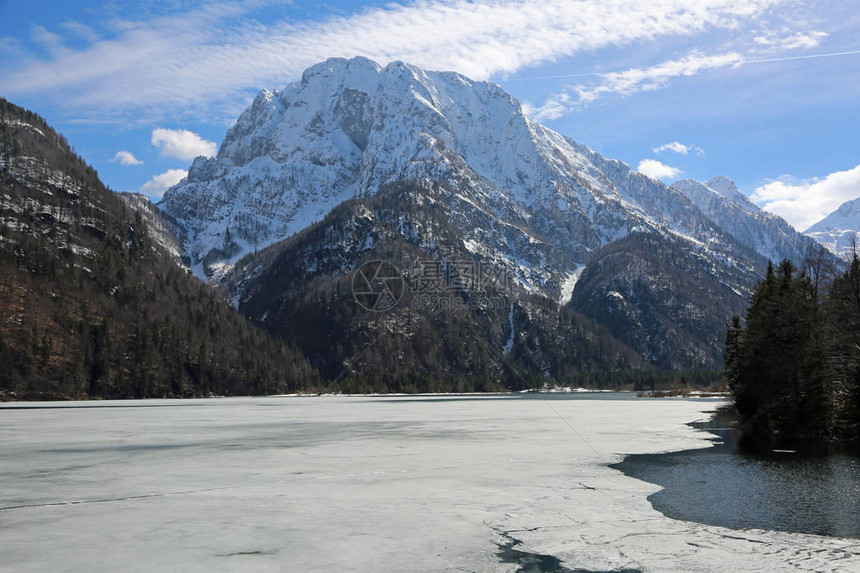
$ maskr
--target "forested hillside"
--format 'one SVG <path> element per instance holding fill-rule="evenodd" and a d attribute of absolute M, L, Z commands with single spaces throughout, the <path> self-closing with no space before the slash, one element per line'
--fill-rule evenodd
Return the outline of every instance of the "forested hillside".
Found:
<path fill-rule="evenodd" d="M 0 364 L 0 398 L 186 396 L 216 394 L 254 394 L 280 392 L 316 385 L 317 373 L 296 350 L 247 323 L 233 308 L 224 295 L 218 294 L 177 266 L 163 247 L 151 238 L 143 218 L 101 183 L 97 175 L 42 118 L 0 98 Z"/>
<path fill-rule="evenodd" d="M 568 306 L 604 326 L 617 338 L 647 357 L 655 366 L 668 371 L 692 368 L 717 369 L 722 359 L 725 325 L 732 315 L 743 310 L 745 301 L 726 283 L 735 282 L 749 288 L 753 286 L 751 279 L 747 284 L 744 274 L 731 269 L 721 270 L 712 262 L 712 253 L 690 253 L 677 238 L 656 233 L 633 233 L 608 245 L 596 252 L 583 271 Z"/>
<path fill-rule="evenodd" d="M 539 388 L 545 384 L 587 381 L 589 375 L 651 370 L 649 363 L 590 319 L 543 296 L 528 293 L 505 274 L 482 264 L 463 244 L 449 222 L 439 196 L 447 191 L 412 182 L 389 185 L 374 197 L 350 200 L 334 208 L 321 222 L 238 263 L 229 284 L 242 314 L 299 347 L 337 391 L 476 391 Z M 390 265 L 401 288 L 399 301 L 381 313 L 365 308 L 354 297 L 357 268 L 380 261 Z"/>

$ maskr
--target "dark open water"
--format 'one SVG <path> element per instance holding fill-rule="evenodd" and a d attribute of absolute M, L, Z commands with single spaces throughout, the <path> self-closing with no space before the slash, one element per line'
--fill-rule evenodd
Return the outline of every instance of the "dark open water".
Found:
<path fill-rule="evenodd" d="M 751 451 L 739 444 L 740 432 L 726 427 L 728 419 L 718 416 L 709 423 L 698 426 L 716 434 L 714 447 L 657 455 L 632 455 L 613 467 L 632 477 L 663 486 L 663 490 L 648 497 L 656 510 L 672 518 L 738 529 L 756 528 L 844 537 L 860 538 L 860 457 L 843 454 L 815 455 L 775 451 Z"/>

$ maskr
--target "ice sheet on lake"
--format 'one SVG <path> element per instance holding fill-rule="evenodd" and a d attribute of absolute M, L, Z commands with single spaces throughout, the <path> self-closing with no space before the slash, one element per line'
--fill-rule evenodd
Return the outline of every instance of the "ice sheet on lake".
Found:
<path fill-rule="evenodd" d="M 519 541 L 518 550 L 556 556 L 565 567 L 602 570 L 626 568 L 656 571 L 729 571 L 768 570 L 850 571 L 859 569 L 858 541 L 759 530 L 739 531 L 672 520 L 652 509 L 646 498 L 657 486 L 634 480 L 607 466 L 627 455 L 707 446 L 706 435 L 684 425 L 715 406 L 715 402 L 675 400 L 534 399 L 513 397 L 421 398 L 274 397 L 183 401 L 156 401 L 56 404 L 47 410 L 0 406 L 0 570 L 16 572 L 66 570 L 89 571 L 306 571 L 515 571 L 518 565 L 499 560 L 499 545 Z"/>

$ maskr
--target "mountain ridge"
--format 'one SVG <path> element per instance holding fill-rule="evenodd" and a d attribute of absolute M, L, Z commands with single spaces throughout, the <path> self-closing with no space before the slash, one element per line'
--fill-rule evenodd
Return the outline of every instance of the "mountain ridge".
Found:
<path fill-rule="evenodd" d="M 814 242 L 797 231 L 785 220 L 760 208 L 738 189 L 732 180 L 724 176 L 718 176 L 705 183 L 689 179 L 674 182 L 672 187 L 687 196 L 706 217 L 743 244 L 748 246 L 767 259 L 776 262 L 788 258 L 799 264 L 809 249 L 814 246 Z"/>

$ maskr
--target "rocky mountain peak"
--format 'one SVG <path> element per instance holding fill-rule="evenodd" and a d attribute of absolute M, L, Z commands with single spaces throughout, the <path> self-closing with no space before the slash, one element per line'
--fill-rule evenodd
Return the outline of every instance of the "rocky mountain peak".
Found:
<path fill-rule="evenodd" d="M 751 271 L 773 252 L 792 252 L 795 237 L 778 226 L 751 249 L 725 229 L 688 194 L 637 173 L 624 163 L 609 159 L 525 117 L 520 102 L 494 83 L 473 81 L 457 73 L 426 71 L 400 61 L 383 66 L 364 58 L 333 58 L 307 69 L 300 80 L 278 91 L 262 90 L 226 136 L 216 158 L 195 160 L 187 179 L 169 190 L 160 206 L 185 228 L 185 251 L 197 276 L 222 277 L 243 256 L 284 239 L 318 221 L 338 205 L 354 197 L 372 197 L 389 184 L 406 181 L 420 182 L 443 192 L 439 196 L 462 243 L 477 258 L 504 269 L 526 290 L 558 300 L 574 286 L 576 274 L 598 249 L 633 232 L 652 231 L 683 239 L 694 250 L 743 263 Z M 727 178 L 716 178 L 707 186 L 718 201 L 740 202 L 743 195 Z M 749 202 L 742 210 L 758 209 Z"/>

